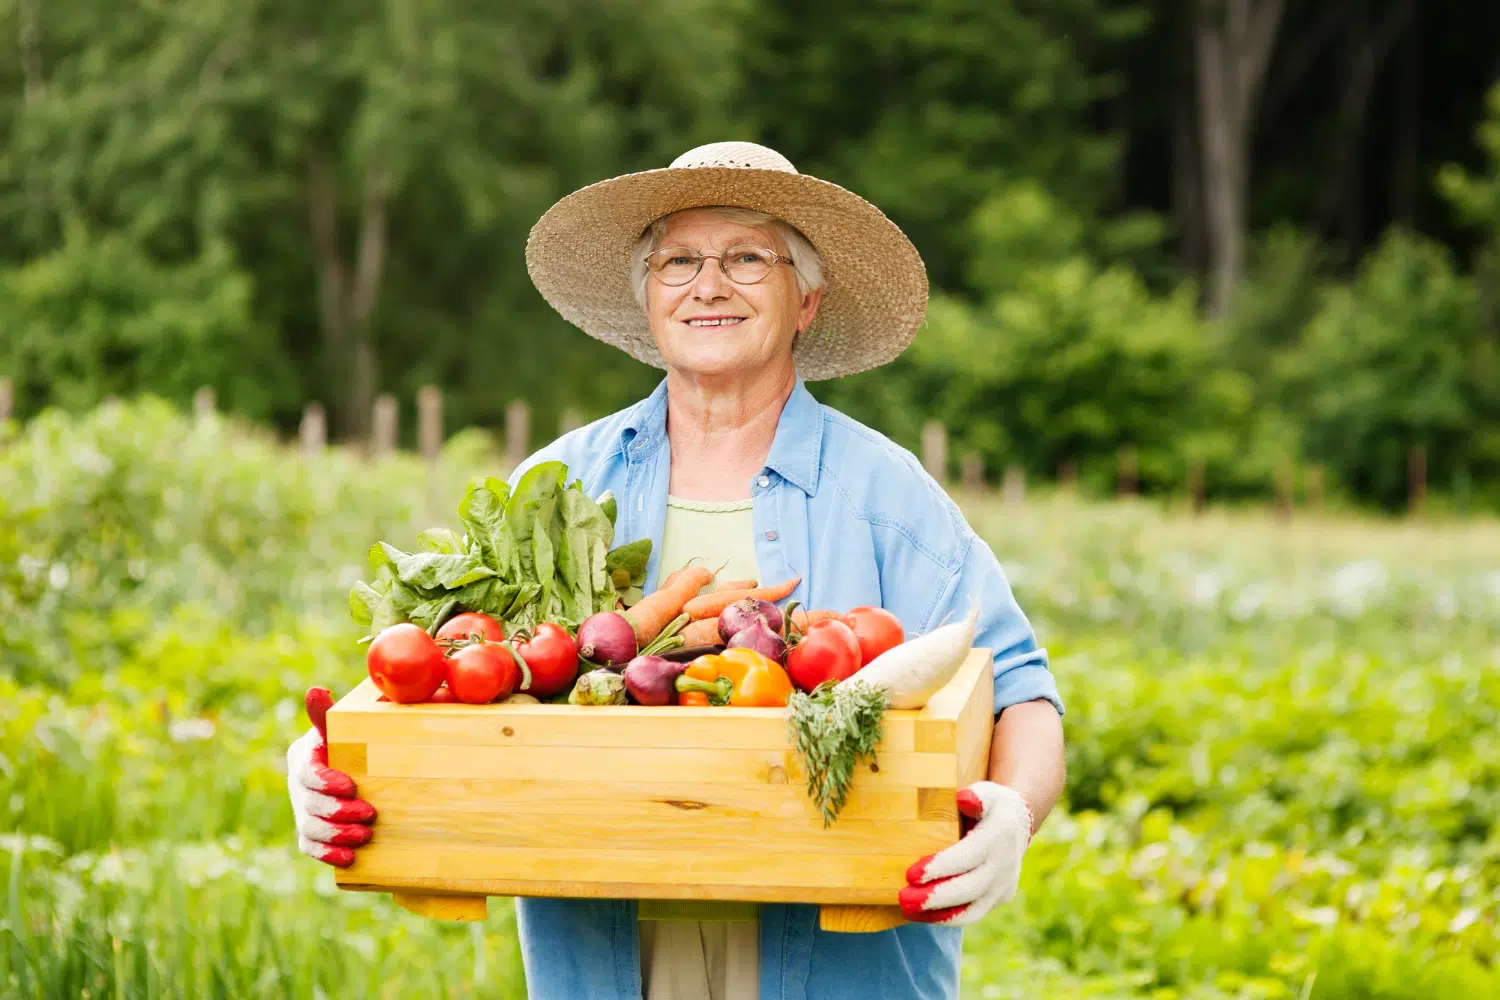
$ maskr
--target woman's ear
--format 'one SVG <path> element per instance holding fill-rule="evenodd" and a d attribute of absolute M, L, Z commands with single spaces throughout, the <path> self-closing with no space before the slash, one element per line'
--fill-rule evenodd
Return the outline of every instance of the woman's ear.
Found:
<path fill-rule="evenodd" d="M 800 333 L 809 328 L 820 304 L 824 289 L 820 286 L 803 295 L 797 323 L 797 332 Z"/>

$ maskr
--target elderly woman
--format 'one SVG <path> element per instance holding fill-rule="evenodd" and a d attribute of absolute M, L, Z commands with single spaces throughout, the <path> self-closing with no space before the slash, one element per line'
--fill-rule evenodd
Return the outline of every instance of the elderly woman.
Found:
<path fill-rule="evenodd" d="M 593 496 L 610 489 L 619 500 L 618 538 L 653 540 L 650 577 L 695 555 L 739 578 L 802 579 L 794 598 L 816 608 L 886 607 L 916 633 L 980 605 L 978 644 L 994 650 L 994 735 L 987 779 L 958 792 L 958 809 L 974 821 L 956 846 L 914 862 L 899 896 L 909 923 L 880 933 L 846 934 L 821 931 L 814 906 L 776 904 L 685 915 L 650 902 L 555 899 L 517 900 L 518 927 L 530 995 L 536 998 L 622 1000 L 957 997 L 961 930 L 1013 896 L 1028 841 L 1059 795 L 1063 782 L 1062 705 L 1046 661 L 993 553 L 912 455 L 874 431 L 816 402 L 803 383 L 873 368 L 896 357 L 912 339 L 925 313 L 927 286 L 923 262 L 900 230 L 872 205 L 841 187 L 798 173 L 779 153 L 750 143 L 717 143 L 684 153 L 671 167 L 617 177 L 565 196 L 536 224 L 528 248 L 528 268 L 539 290 L 562 315 L 588 333 L 667 373 L 649 398 L 559 439 L 522 465 L 561 459 Z M 303 852 L 343 866 L 369 837 L 373 810 L 357 799 L 351 780 L 329 768 L 316 727 L 289 750 L 289 781 Z"/>

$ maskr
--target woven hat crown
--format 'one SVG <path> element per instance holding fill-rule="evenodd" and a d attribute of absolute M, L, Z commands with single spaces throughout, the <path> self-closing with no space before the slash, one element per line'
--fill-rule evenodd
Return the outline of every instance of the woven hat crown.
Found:
<path fill-rule="evenodd" d="M 797 174 L 796 170 L 788 159 L 777 151 L 755 143 L 739 141 L 723 141 L 700 146 L 683 153 L 670 164 L 670 168 L 723 167 L 771 170 Z"/>

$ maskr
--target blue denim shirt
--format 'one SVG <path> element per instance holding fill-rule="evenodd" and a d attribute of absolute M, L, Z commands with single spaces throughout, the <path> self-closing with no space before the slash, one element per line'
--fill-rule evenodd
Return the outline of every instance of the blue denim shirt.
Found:
<path fill-rule="evenodd" d="M 994 710 L 1042 698 L 1063 709 L 1049 665 L 994 555 L 910 452 L 848 417 L 819 404 L 800 381 L 783 409 L 766 466 L 749 484 L 754 502 L 756 554 L 762 579 L 802 578 L 792 597 L 805 607 L 846 609 L 865 604 L 887 607 L 915 634 L 959 617 L 976 601 L 982 609 L 975 645 L 995 650 Z M 947 1000 L 958 997 L 961 930 L 913 923 L 875 934 L 829 933 L 818 928 L 817 906 L 764 904 L 760 908 L 760 1000 L 853 1000 L 912 998 Z M 635 902 L 530 898 L 516 900 L 519 934 L 529 993 L 533 1000 L 623 1000 L 642 996 Z M 617 543 L 647 537 L 654 541 L 647 582 L 657 580 L 670 467 L 665 380 L 650 398 L 569 434 L 528 459 L 512 476 L 512 482 L 537 461 L 562 460 L 591 496 L 610 489 L 618 500 Z"/>

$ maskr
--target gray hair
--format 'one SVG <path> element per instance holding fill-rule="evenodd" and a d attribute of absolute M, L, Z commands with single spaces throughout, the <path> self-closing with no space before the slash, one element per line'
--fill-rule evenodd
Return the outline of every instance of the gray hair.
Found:
<path fill-rule="evenodd" d="M 699 209 L 685 209 L 679 211 L 703 211 L 720 221 L 770 230 L 779 235 L 788 249 L 801 294 L 805 295 L 824 285 L 820 256 L 806 237 L 784 220 L 762 212 L 734 206 L 712 206 Z M 646 255 L 659 248 L 672 218 L 681 212 L 675 212 L 655 220 L 643 233 L 632 256 L 632 283 L 636 299 L 644 308 L 647 277 Z"/>

